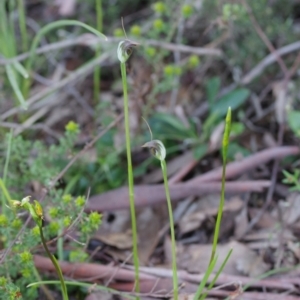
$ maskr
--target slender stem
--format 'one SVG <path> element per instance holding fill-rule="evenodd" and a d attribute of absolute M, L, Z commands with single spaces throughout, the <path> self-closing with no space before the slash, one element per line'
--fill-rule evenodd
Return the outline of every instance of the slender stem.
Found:
<path fill-rule="evenodd" d="M 11 198 L 9 193 L 2 179 L 0 177 L 0 188 L 2 191 L 2 195 L 3 193 L 5 200 L 6 198 L 7 206 L 11 207 Z M 6 212 L 5 211 L 5 206 L 6 204 L 3 198 L 2 205 L 2 213 Z"/>
<path fill-rule="evenodd" d="M 98 104 L 100 93 L 100 84 L 101 72 L 100 65 L 98 65 L 95 67 L 94 74 L 94 99 L 96 104 Z M 94 0 L 96 1 L 96 5 L 97 23 L 97 30 L 100 32 L 102 32 L 103 23 L 102 4 L 102 0 Z M 98 46 L 96 49 L 96 54 L 94 55 L 99 56 L 100 54 L 100 50 Z"/>
<path fill-rule="evenodd" d="M 161 160 L 161 165 L 164 181 L 165 190 L 167 202 L 169 216 L 170 228 L 171 235 L 172 251 L 172 260 L 173 280 L 173 287 L 174 293 L 173 295 L 175 300 L 179 299 L 178 298 L 178 276 L 177 272 L 176 253 L 176 249 L 175 232 L 174 227 L 173 214 L 170 195 L 168 183 L 167 172 L 167 166 L 165 160 Z"/>
<path fill-rule="evenodd" d="M 50 300 L 55 300 L 48 288 L 42 283 L 40 286 L 46 296 L 47 299 Z M 36 278 L 39 281 L 37 282 L 42 282 L 42 280 L 39 273 L 38 272 L 35 266 L 33 268 L 33 273 Z M 58 284 L 60 284 L 60 281 L 58 281 Z"/>
<path fill-rule="evenodd" d="M 7 149 L 6 158 L 4 167 L 3 176 L 3 180 L 4 184 L 6 184 L 6 180 L 7 176 L 9 161 L 10 159 L 11 147 L 13 132 L 11 128 L 9 135 L 8 133 L 8 138 Z"/>
<path fill-rule="evenodd" d="M 6 180 L 8 171 L 9 160 L 10 160 L 11 147 L 13 132 L 11 129 L 10 132 L 8 136 L 8 141 L 6 157 L 3 173 L 3 186 L 4 188 L 6 184 Z M 5 206 L 5 201 L 2 201 L 2 213 L 5 214 L 6 207 Z M 6 198 L 9 199 L 10 197 L 8 194 L 7 190 L 6 192 Z M 3 189 L 3 193 L 5 193 L 5 190 L 7 189 Z M 8 203 L 9 205 L 11 204 L 9 203 Z"/>
<path fill-rule="evenodd" d="M 25 15 L 24 0 L 18 0 L 18 8 L 19 20 L 19 24 L 22 40 L 22 48 L 23 52 L 26 52 L 28 49 L 28 37 L 27 33 Z"/>
<path fill-rule="evenodd" d="M 128 99 L 127 86 L 126 71 L 126 67 L 125 63 L 120 63 L 121 70 L 123 90 L 124 104 L 124 122 L 125 126 L 126 144 L 127 155 L 128 173 L 129 197 L 130 205 L 131 221 L 133 241 L 133 256 L 135 271 L 135 290 L 138 294 L 140 290 L 139 281 L 139 263 L 137 243 L 137 229 L 136 220 L 135 205 L 134 198 L 133 175 L 132 167 L 131 150 L 130 139 L 129 120 Z"/>
<path fill-rule="evenodd" d="M 61 221 L 60 223 L 60 227 L 58 231 L 58 234 L 59 238 L 57 240 L 57 252 L 58 260 L 63 260 L 63 239 L 62 235 L 63 231 L 62 227 L 63 225 Z"/>
<path fill-rule="evenodd" d="M 61 284 L 61 288 L 63 297 L 63 300 L 69 300 L 65 283 L 60 267 L 56 259 L 50 252 L 47 246 L 43 233 L 42 227 L 40 226 L 39 225 L 40 234 L 42 242 L 47 254 L 52 262 L 54 266 L 58 276 Z"/>
<path fill-rule="evenodd" d="M 224 204 L 225 200 L 225 184 L 226 166 L 227 154 L 229 142 L 230 129 L 231 125 L 231 109 L 229 106 L 226 117 L 224 134 L 223 138 L 222 153 L 223 162 L 222 171 L 222 179 L 221 192 L 221 196 L 216 223 L 213 241 L 213 245 L 212 250 L 210 262 L 212 262 L 214 258 L 218 241 L 219 233 L 221 222 L 223 211 Z"/>

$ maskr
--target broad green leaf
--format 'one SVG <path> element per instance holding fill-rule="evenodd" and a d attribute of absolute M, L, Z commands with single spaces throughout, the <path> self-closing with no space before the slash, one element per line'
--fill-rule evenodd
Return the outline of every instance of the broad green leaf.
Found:
<path fill-rule="evenodd" d="M 248 97 L 250 93 L 248 89 L 242 88 L 240 88 L 230 92 L 222 97 L 215 103 L 213 105 L 210 109 L 211 113 L 217 114 L 219 117 L 223 117 L 226 115 L 228 107 L 231 107 L 232 110 L 234 110 L 243 104 Z"/>
<path fill-rule="evenodd" d="M 214 103 L 216 101 L 217 95 L 219 91 L 221 82 L 219 77 L 213 77 L 207 82 L 206 87 L 206 93 L 208 100 L 210 108 Z"/>
<path fill-rule="evenodd" d="M 166 138 L 175 139 L 180 139 L 193 138 L 197 137 L 197 135 L 192 125 L 188 128 L 177 118 L 174 116 L 170 114 L 161 113 L 157 113 L 149 120 L 149 124 L 153 132 L 153 136 L 158 139 L 162 139 L 162 137 Z"/>
<path fill-rule="evenodd" d="M 207 144 L 202 144 L 204 145 L 200 145 L 195 148 L 193 152 L 194 157 L 196 160 L 200 160 L 207 152 Z"/>

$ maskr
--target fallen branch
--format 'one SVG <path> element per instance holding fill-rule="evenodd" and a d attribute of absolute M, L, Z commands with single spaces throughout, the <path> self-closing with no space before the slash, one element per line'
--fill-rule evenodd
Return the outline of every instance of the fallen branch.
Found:
<path fill-rule="evenodd" d="M 122 209 L 129 207 L 128 191 L 128 187 L 123 187 L 98 195 L 92 196 L 89 200 L 86 206 L 87 211 L 110 211 Z M 221 191 L 221 182 L 210 182 L 203 185 L 195 184 L 185 183 L 170 185 L 170 193 L 172 201 L 177 201 L 190 196 L 198 196 L 211 193 L 217 193 Z M 138 207 L 149 206 L 157 204 L 165 201 L 165 192 L 163 184 L 159 184 L 155 185 L 135 185 L 135 205 Z M 260 192 L 265 188 L 269 187 L 270 183 L 271 182 L 263 180 L 261 181 L 248 181 L 226 182 L 226 192 L 233 193 L 240 193 L 253 191 Z"/>

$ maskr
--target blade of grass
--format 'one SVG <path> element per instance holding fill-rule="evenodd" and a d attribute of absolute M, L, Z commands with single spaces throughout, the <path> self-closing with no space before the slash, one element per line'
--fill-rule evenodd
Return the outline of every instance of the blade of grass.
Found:
<path fill-rule="evenodd" d="M 8 202 L 9 207 L 10 205 L 10 203 L 9 203 L 11 199 L 9 194 L 5 186 L 6 185 L 6 181 L 8 170 L 9 163 L 10 159 L 11 147 L 12 144 L 13 130 L 11 129 L 8 135 L 7 142 L 7 150 L 6 155 L 4 168 L 3 173 L 3 182 L 2 182 L 0 177 L 0 181 L 1 181 L 0 183 L 3 195 L 5 196 Z M 5 203 L 6 202 L 2 201 L 2 213 L 5 213 L 6 208 Z"/>
<path fill-rule="evenodd" d="M 4 168 L 3 175 L 3 183 L 6 184 L 6 181 L 8 169 L 10 158 L 11 149 L 13 133 L 13 130 L 11 129 L 8 135 L 7 142 L 7 150 L 6 155 Z"/>
<path fill-rule="evenodd" d="M 228 261 L 228 260 L 230 257 L 232 253 L 233 249 L 230 249 L 230 250 L 227 255 L 221 266 L 211 282 L 207 288 L 207 291 L 211 290 L 217 280 L 219 276 L 223 270 Z M 201 300 L 205 299 L 208 293 L 207 292 L 201 296 L 200 300 Z"/>
<path fill-rule="evenodd" d="M 23 108 L 24 109 L 26 110 L 27 109 L 27 105 L 22 93 L 18 85 L 17 79 L 14 71 L 11 65 L 7 65 L 5 66 L 7 75 L 10 83 L 16 96 L 20 103 Z"/>
<path fill-rule="evenodd" d="M 19 26 L 21 34 L 22 44 L 22 51 L 25 52 L 28 50 L 28 37 L 26 23 L 25 13 L 24 0 L 18 0 L 17 2 L 18 10 L 18 14 Z"/>
<path fill-rule="evenodd" d="M 227 154 L 229 142 L 229 138 L 231 125 L 231 109 L 229 106 L 227 113 L 225 122 L 225 126 L 222 145 L 222 157 L 223 161 L 222 178 L 222 183 L 220 203 L 218 211 L 213 241 L 211 256 L 209 265 L 207 270 L 205 276 L 206 277 L 208 271 L 212 268 L 211 265 L 216 263 L 215 257 L 216 255 L 216 249 L 218 241 L 219 234 L 224 205 L 225 199 L 225 180 L 226 168 Z M 230 250 L 227 256 L 221 266 L 208 288 L 209 290 L 213 285 L 218 277 L 225 266 L 232 252 Z M 204 285 L 202 280 L 195 295 L 194 300 L 198 300 L 202 292 L 206 282 L 205 281 Z M 207 297 L 202 295 L 201 299 L 205 299 L 203 298 Z"/>
<path fill-rule="evenodd" d="M 226 168 L 227 154 L 229 142 L 230 129 L 231 125 L 231 109 L 229 106 L 227 113 L 225 123 L 225 127 L 222 146 L 223 170 L 222 168 L 222 181 L 221 196 L 216 223 L 213 241 L 213 245 L 211 257 L 210 261 L 212 261 L 216 252 L 217 242 L 218 244 L 219 233 L 223 210 L 225 199 L 225 180 Z"/>
<path fill-rule="evenodd" d="M 17 72 L 18 71 L 24 78 L 28 78 L 29 77 L 28 73 L 21 63 L 17 62 L 15 62 L 11 64 Z"/>
<path fill-rule="evenodd" d="M 31 70 L 35 56 L 35 52 L 42 37 L 50 31 L 54 29 L 66 26 L 78 26 L 82 27 L 87 30 L 96 35 L 107 40 L 106 36 L 97 30 L 90 26 L 82 22 L 75 20 L 59 20 L 46 25 L 42 28 L 39 31 L 34 38 L 32 44 L 31 43 L 30 53 L 26 67 L 26 68 L 30 74 Z M 23 94 L 28 96 L 28 92 L 30 84 L 30 79 L 29 79 L 25 81 L 25 84 L 23 88 Z"/>
<path fill-rule="evenodd" d="M 210 275 L 212 272 L 214 268 L 218 258 L 217 254 L 212 261 L 210 263 L 200 284 L 194 297 L 194 300 L 198 300 L 202 293 Z"/>
<path fill-rule="evenodd" d="M 100 85 L 101 71 L 100 66 L 96 66 L 94 72 L 94 96 L 95 104 L 98 104 L 100 93 Z M 97 30 L 102 33 L 103 23 L 102 4 L 102 0 L 95 0 L 96 7 L 97 21 Z M 100 51 L 99 47 L 97 47 L 95 55 L 98 56 L 100 55 Z"/>
<path fill-rule="evenodd" d="M 11 204 L 11 198 L 9 193 L 2 179 L 0 177 L 0 187 L 4 196 L 4 197 L 7 201 L 7 205 L 4 200 L 3 198 L 2 203 L 2 212 L 6 211 L 5 210 L 5 205 L 9 206 L 10 208 Z"/>

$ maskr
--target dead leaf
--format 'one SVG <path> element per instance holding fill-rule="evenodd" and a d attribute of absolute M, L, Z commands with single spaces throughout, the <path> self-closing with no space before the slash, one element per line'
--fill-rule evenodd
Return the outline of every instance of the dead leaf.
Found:
<path fill-rule="evenodd" d="M 264 273 L 270 268 L 263 260 L 261 256 L 243 244 L 232 240 L 230 243 L 218 246 L 217 250 L 218 260 L 216 264 L 215 270 L 218 270 L 225 259 L 230 249 L 233 249 L 232 254 L 224 268 L 223 274 L 238 275 L 247 275 L 254 277 Z M 208 266 L 210 260 L 212 245 L 193 245 L 183 246 L 179 244 L 177 247 L 178 251 L 178 268 L 181 268 L 193 273 L 198 273 L 205 272 Z"/>
<path fill-rule="evenodd" d="M 115 299 L 114 295 L 113 294 L 109 292 L 101 291 L 97 290 L 99 291 L 90 294 L 86 296 L 85 300 L 111 300 Z"/>
<path fill-rule="evenodd" d="M 55 5 L 58 6 L 58 13 L 62 16 L 68 16 L 73 15 L 75 11 L 76 1 L 77 0 L 55 0 Z"/>
<path fill-rule="evenodd" d="M 93 239 L 97 239 L 96 238 L 105 244 L 109 246 L 111 246 L 121 250 L 129 249 L 132 248 L 132 235 L 131 231 L 126 231 L 128 232 L 116 233 L 110 233 L 99 235 L 101 234 L 97 234 L 93 236 Z"/>
<path fill-rule="evenodd" d="M 221 144 L 223 134 L 225 123 L 223 122 L 221 122 L 218 126 L 217 125 L 210 136 L 209 143 L 209 148 L 211 151 L 215 150 L 219 148 Z"/>
<path fill-rule="evenodd" d="M 91 239 L 97 239 L 109 247 L 104 248 L 105 253 L 109 254 L 117 260 L 123 261 L 128 259 L 132 251 L 132 238 L 130 214 L 129 210 L 121 210 L 103 214 L 103 222 L 96 234 Z M 160 230 L 165 219 L 162 214 L 156 213 L 152 207 L 147 207 L 137 210 L 138 245 L 139 259 L 142 266 L 148 263 L 149 258 L 154 250 L 153 245 L 157 245 L 157 239 L 159 231 Z"/>
<path fill-rule="evenodd" d="M 280 227 L 274 227 L 272 228 L 262 229 L 252 233 L 250 233 L 245 236 L 244 236 L 243 240 L 247 242 L 247 246 L 252 249 L 261 249 L 270 248 L 268 247 L 276 248 L 283 243 L 287 241 L 294 241 L 297 239 L 296 238 L 293 234 L 290 229 L 284 229 Z M 283 238 L 284 236 L 284 240 L 282 240 Z"/>
<path fill-rule="evenodd" d="M 282 219 L 285 224 L 290 225 L 294 224 L 295 222 L 299 220 L 300 216 L 300 193 L 294 192 L 296 193 L 290 193 L 287 198 L 286 201 L 280 201 L 279 204 L 281 211 L 282 215 Z"/>
<path fill-rule="evenodd" d="M 248 215 L 248 210 L 246 206 L 245 206 L 235 218 L 235 225 L 234 236 L 238 239 L 239 239 L 244 236 L 245 233 L 248 227 L 249 221 L 248 223 L 248 218 L 247 213 Z"/>
<path fill-rule="evenodd" d="M 206 218 L 216 216 L 218 212 L 218 208 L 220 200 L 220 196 L 216 194 L 212 194 L 202 198 L 194 205 L 192 209 L 193 211 L 184 215 L 184 217 L 179 221 L 178 226 L 179 224 L 180 233 L 183 234 L 193 231 L 200 227 L 203 222 Z M 243 207 L 243 201 L 238 197 L 234 197 L 224 203 L 223 213 L 230 212 L 236 213 Z"/>
<path fill-rule="evenodd" d="M 275 109 L 277 122 L 280 124 L 284 123 L 286 119 L 286 114 L 287 110 L 291 105 L 293 101 L 294 98 L 293 93 L 293 88 L 294 84 L 290 81 L 287 85 L 284 80 L 277 82 L 273 84 L 273 93 L 275 97 Z"/>

